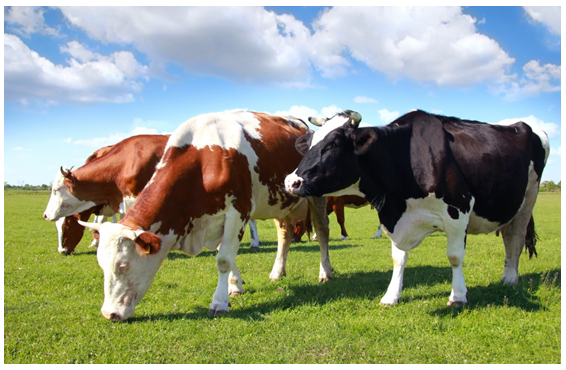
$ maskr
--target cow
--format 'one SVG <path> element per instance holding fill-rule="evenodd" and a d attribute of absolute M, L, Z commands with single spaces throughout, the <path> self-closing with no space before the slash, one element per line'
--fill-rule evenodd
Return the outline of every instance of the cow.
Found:
<path fill-rule="evenodd" d="M 104 318 L 121 322 L 132 316 L 136 305 L 148 290 L 159 268 L 170 250 L 180 250 L 190 255 L 196 255 L 205 247 L 210 250 L 217 250 L 216 262 L 218 273 L 218 284 L 208 311 L 213 315 L 228 313 L 229 297 L 243 292 L 242 281 L 235 259 L 247 222 L 251 219 L 274 219 L 278 234 L 278 250 L 275 265 L 269 277 L 273 280 L 285 275 L 285 264 L 295 222 L 305 218 L 308 208 L 312 211 L 315 230 L 325 238 L 319 241 L 321 249 L 321 267 L 319 280 L 330 279 L 332 270 L 328 255 L 328 220 L 324 211 L 326 198 L 297 198 L 285 192 L 284 179 L 298 164 L 303 156 L 295 150 L 295 140 L 308 131 L 308 127 L 302 120 L 242 110 L 203 114 L 192 118 L 178 127 L 167 142 L 165 152 L 152 177 L 124 218 L 116 224 L 108 223 L 98 224 L 80 223 L 99 230 L 100 237 L 97 257 L 104 274 L 104 303 L 101 310 Z"/>
<path fill-rule="evenodd" d="M 71 216 L 62 217 L 55 222 L 58 235 L 58 252 L 67 255 L 72 254 L 84 235 L 84 227 L 77 222 L 78 220 L 87 221 L 92 214 L 96 214 L 95 218 L 98 222 L 102 222 L 106 220 L 106 216 L 103 215 L 105 210 L 103 206 L 96 206 L 80 213 L 69 215 Z M 103 156 L 105 154 L 114 146 L 110 145 L 97 150 L 90 155 L 85 162 L 85 164 Z M 96 246 L 98 241 L 95 237 L 89 247 Z M 114 214 L 114 222 L 116 222 L 116 217 Z"/>
<path fill-rule="evenodd" d="M 54 191 L 44 215 L 45 220 L 53 220 L 50 214 L 65 215 L 56 221 L 59 242 L 58 251 L 66 255 L 72 254 L 83 236 L 85 227 L 79 224 L 77 220 L 88 221 L 91 215 L 95 214 L 95 222 L 102 223 L 109 217 L 113 217 L 113 222 L 117 221 L 117 214 L 123 217 L 126 210 L 123 205 L 127 204 L 131 206 L 140 192 L 149 180 L 157 163 L 161 158 L 169 135 L 138 135 L 126 139 L 116 145 L 119 149 L 112 152 L 109 157 L 94 165 L 88 165 L 110 151 L 115 145 L 108 146 L 99 149 L 89 156 L 82 167 L 69 176 L 70 171 L 61 169 L 62 176 L 72 179 L 66 184 L 72 184 L 72 189 L 80 193 L 83 201 L 93 201 L 96 205 L 86 210 L 77 213 L 83 206 L 83 202 L 77 202 L 72 199 L 64 201 L 56 196 L 62 196 L 61 192 Z M 250 220 L 249 225 L 251 240 L 251 249 L 258 248 L 260 243 L 255 220 Z M 95 237 L 89 247 L 97 247 L 99 238 Z M 118 209 L 111 207 L 110 203 L 117 204 L 122 201 Z M 60 183 L 61 176 L 57 174 L 55 182 Z M 89 183 L 95 183 L 97 187 L 90 187 Z"/>
<path fill-rule="evenodd" d="M 344 195 L 335 197 L 331 196 L 327 197 L 327 214 L 329 215 L 333 212 L 335 213 L 337 221 L 341 229 L 341 240 L 347 240 L 348 236 L 345 226 L 345 215 L 344 211 L 345 207 L 357 209 L 366 206 L 370 204 L 366 199 L 358 196 L 352 195 Z M 373 238 L 380 238 L 382 234 L 382 228 L 380 224 Z"/>
<path fill-rule="evenodd" d="M 467 304 L 466 289 L 462 267 L 467 234 L 502 232 L 506 255 L 502 280 L 505 284 L 517 284 L 519 280 L 518 263 L 524 245 L 530 256 L 535 252 L 536 237 L 532 212 L 537 196 L 542 173 L 549 154 L 549 145 L 546 133 L 521 122 L 506 126 L 491 124 L 432 114 L 417 109 L 406 114 L 384 127 L 358 128 L 361 118 L 358 112 L 345 111 L 327 119 L 308 118 L 311 123 L 325 123 L 321 128 L 298 139 L 295 147 L 305 155 L 298 167 L 285 181 L 287 191 L 298 196 L 334 196 L 350 194 L 366 197 L 376 209 L 385 232 L 392 241 L 393 277 L 381 303 L 385 305 L 396 305 L 401 297 L 403 274 L 409 251 L 418 246 L 425 237 L 441 229 L 447 235 L 447 255 L 453 275 L 449 306 L 460 307 Z"/>

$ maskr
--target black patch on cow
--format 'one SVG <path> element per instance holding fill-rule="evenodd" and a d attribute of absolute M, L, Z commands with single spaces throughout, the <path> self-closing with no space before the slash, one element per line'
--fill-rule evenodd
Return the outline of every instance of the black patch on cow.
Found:
<path fill-rule="evenodd" d="M 451 218 L 455 220 L 459 219 L 459 213 L 458 209 L 453 206 L 449 205 L 447 207 L 447 212 Z"/>

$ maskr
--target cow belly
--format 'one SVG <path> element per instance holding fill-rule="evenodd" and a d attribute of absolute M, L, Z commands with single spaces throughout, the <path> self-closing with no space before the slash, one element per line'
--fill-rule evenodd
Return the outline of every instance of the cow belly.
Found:
<path fill-rule="evenodd" d="M 386 230 L 388 236 L 398 249 L 408 251 L 418 246 L 425 237 L 439 230 L 456 229 L 466 229 L 467 217 L 462 216 L 455 219 L 448 214 L 448 205 L 441 199 L 430 196 L 430 197 L 418 199 L 408 199 L 406 202 L 407 206 L 406 210 L 396 224 L 393 233 Z"/>
<path fill-rule="evenodd" d="M 217 214 L 212 216 L 205 216 L 193 221 L 193 226 L 191 231 L 188 235 L 184 236 L 178 244 L 180 250 L 190 255 L 197 255 L 202 251 L 203 247 L 212 250 L 216 250 L 222 239 L 224 230 L 224 224 L 225 214 Z"/>
<path fill-rule="evenodd" d="M 471 214 L 467 232 L 470 234 L 487 234 L 493 232 L 502 225 L 498 222 L 490 221 L 484 218 L 479 216 L 472 211 L 472 214 Z"/>

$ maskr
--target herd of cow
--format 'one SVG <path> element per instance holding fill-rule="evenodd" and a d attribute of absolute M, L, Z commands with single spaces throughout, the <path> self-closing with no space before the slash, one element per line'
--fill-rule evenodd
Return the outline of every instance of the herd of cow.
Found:
<path fill-rule="evenodd" d="M 329 233 L 328 213 L 335 211 L 342 228 L 342 238 L 348 237 L 343 225 L 343 207 L 371 204 L 377 211 L 381 224 L 375 237 L 381 236 L 381 226 L 392 242 L 393 277 L 381 304 L 395 305 L 401 297 L 403 275 L 408 252 L 434 231 L 443 230 L 447 237 L 447 257 L 453 270 L 452 291 L 447 305 L 459 307 L 467 303 L 462 265 L 467 234 L 496 232 L 502 234 L 506 255 L 502 282 L 518 284 L 518 263 L 524 245 L 530 256 L 535 252 L 536 237 L 532 212 L 549 149 L 546 133 L 519 122 L 507 127 L 413 111 L 382 127 L 359 127 L 361 117 L 357 112 L 345 111 L 328 119 L 310 118 L 311 123 L 321 127 L 313 131 L 300 119 L 239 110 L 195 116 L 181 125 L 170 135 L 144 135 L 131 137 L 115 145 L 98 150 L 80 167 L 74 170 L 61 168 L 52 185 L 52 194 L 43 217 L 57 224 L 59 235 L 59 253 L 72 254 L 86 227 L 94 230 L 98 262 L 104 273 L 104 303 L 101 310 L 105 318 L 116 321 L 127 320 L 147 291 L 169 250 L 180 250 L 194 256 L 204 248 L 217 251 L 218 284 L 209 311 L 214 314 L 228 313 L 229 297 L 243 293 L 243 281 L 236 265 L 236 255 L 247 224 L 252 228 L 252 247 L 259 245 L 254 220 L 274 219 L 278 238 L 276 259 L 269 277 L 274 281 L 286 275 L 286 261 L 295 226 L 305 220 L 312 222 L 321 251 L 319 281 L 331 280 L 332 272 L 328 251 Z M 123 214 L 120 222 L 102 222 L 98 219 Z M 93 214 L 97 216 L 96 222 L 86 222 Z"/>

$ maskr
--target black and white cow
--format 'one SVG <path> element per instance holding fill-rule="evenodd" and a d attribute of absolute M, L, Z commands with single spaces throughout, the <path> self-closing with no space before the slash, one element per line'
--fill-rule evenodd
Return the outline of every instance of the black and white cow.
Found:
<path fill-rule="evenodd" d="M 459 307 L 467 303 L 465 282 L 462 268 L 467 234 L 501 232 L 505 244 L 506 258 L 502 281 L 511 284 L 518 284 L 518 262 L 524 244 L 531 255 L 535 252 L 535 234 L 532 212 L 538 192 L 540 179 L 549 153 L 548 139 L 546 134 L 520 122 L 507 126 L 496 125 L 431 114 L 421 111 L 410 112 L 384 127 L 358 128 L 361 118 L 358 112 L 346 111 L 327 120 L 309 119 L 313 124 L 324 123 L 321 128 L 298 139 L 295 147 L 305 155 L 298 167 L 285 181 L 287 192 L 300 196 L 359 195 L 369 200 L 377 210 L 382 224 L 392 242 L 392 252 L 394 268 L 391 282 L 381 304 L 395 305 L 401 297 L 403 274 L 407 259 L 407 252 L 418 246 L 425 237 L 438 230 L 445 231 L 447 238 L 447 256 L 453 271 L 452 291 L 447 305 Z"/>

